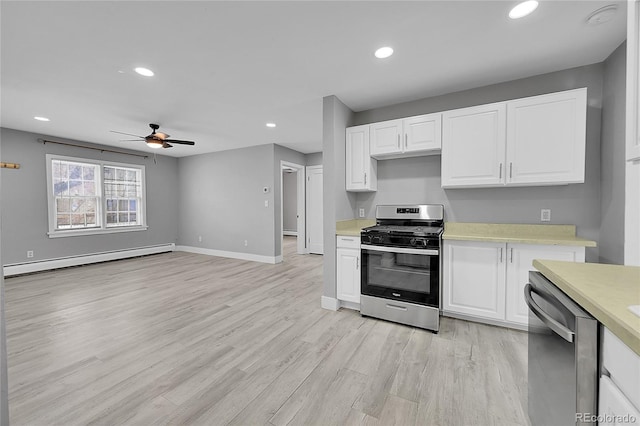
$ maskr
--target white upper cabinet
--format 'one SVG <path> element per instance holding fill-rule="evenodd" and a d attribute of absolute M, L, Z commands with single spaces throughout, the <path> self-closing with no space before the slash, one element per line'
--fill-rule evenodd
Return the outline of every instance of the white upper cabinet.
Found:
<path fill-rule="evenodd" d="M 507 103 L 507 137 L 506 184 L 513 185 L 583 183 L 585 173 L 586 109 L 586 88 L 568 91 L 511 101 Z"/>
<path fill-rule="evenodd" d="M 502 185 L 504 181 L 505 139 L 506 106 L 503 102 L 448 111 L 443 113 L 442 175 L 442 187 L 496 186 Z"/>
<path fill-rule="evenodd" d="M 586 88 L 573 90 L 456 110 L 443 113 L 442 184 L 443 188 L 466 187 L 558 185 L 584 182 L 586 138 Z"/>
<path fill-rule="evenodd" d="M 377 188 L 377 161 L 370 156 L 369 141 L 369 125 L 363 125 L 346 128 L 346 165 L 345 169 L 346 173 L 346 191 L 375 191 Z"/>
<path fill-rule="evenodd" d="M 401 150 L 402 120 L 391 120 L 387 121 L 370 124 L 370 138 L 371 156 L 376 157 L 386 154 L 396 154 L 402 151 Z"/>
<path fill-rule="evenodd" d="M 378 159 L 407 157 L 440 153 L 442 136 L 441 131 L 441 113 L 437 113 L 411 117 L 403 119 L 385 121 L 371 124 L 370 129 L 371 156 Z"/>

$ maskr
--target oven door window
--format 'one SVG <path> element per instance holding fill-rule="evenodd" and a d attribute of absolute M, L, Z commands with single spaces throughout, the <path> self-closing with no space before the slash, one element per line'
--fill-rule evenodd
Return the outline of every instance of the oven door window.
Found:
<path fill-rule="evenodd" d="M 362 249 L 362 293 L 365 294 L 438 306 L 439 294 L 439 255 L 397 253 L 367 249 Z"/>

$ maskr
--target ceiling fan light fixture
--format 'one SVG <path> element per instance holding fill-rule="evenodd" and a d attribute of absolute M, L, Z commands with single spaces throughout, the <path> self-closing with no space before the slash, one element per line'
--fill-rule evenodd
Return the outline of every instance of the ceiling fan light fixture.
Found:
<path fill-rule="evenodd" d="M 533 12 L 538 6 L 538 1 L 534 0 L 529 0 L 520 3 L 513 7 L 509 13 L 509 17 L 512 19 L 518 19 L 526 16 Z"/>
<path fill-rule="evenodd" d="M 146 143 L 148 147 L 155 149 L 162 148 L 163 146 L 163 142 L 160 140 L 147 140 Z"/>
<path fill-rule="evenodd" d="M 143 76 L 148 77 L 154 76 L 154 72 L 152 70 L 142 67 L 137 67 L 133 70 L 137 73 Z"/>
<path fill-rule="evenodd" d="M 276 126 L 276 124 L 275 123 L 269 122 L 270 123 L 266 123 L 266 127 L 273 128 L 277 127 Z"/>
<path fill-rule="evenodd" d="M 38 121 L 41 121 L 46 122 L 50 121 L 50 119 L 46 117 L 40 116 L 34 116 L 33 118 Z"/>

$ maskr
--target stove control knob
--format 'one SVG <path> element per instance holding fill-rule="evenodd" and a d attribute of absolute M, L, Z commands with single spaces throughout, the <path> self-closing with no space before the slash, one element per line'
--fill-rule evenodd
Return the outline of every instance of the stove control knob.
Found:
<path fill-rule="evenodd" d="M 367 243 L 371 242 L 371 236 L 367 234 L 362 234 L 361 237 L 361 242 L 363 243 Z"/>
<path fill-rule="evenodd" d="M 411 246 L 422 247 L 426 247 L 427 245 L 427 243 L 425 239 L 421 238 L 412 238 L 410 241 Z"/>
<path fill-rule="evenodd" d="M 380 236 L 375 236 L 372 238 L 372 242 L 375 243 L 381 243 L 383 242 L 383 238 Z"/>

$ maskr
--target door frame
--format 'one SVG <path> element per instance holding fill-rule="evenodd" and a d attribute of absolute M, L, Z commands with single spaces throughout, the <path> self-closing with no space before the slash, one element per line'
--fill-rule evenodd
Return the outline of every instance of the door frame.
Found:
<path fill-rule="evenodd" d="M 280 239 L 281 245 L 280 258 L 283 259 L 283 242 L 284 238 L 283 219 L 284 214 L 283 207 L 284 202 L 283 173 L 284 168 L 290 168 L 296 170 L 297 194 L 297 254 L 307 254 L 306 239 L 306 202 L 305 204 L 306 190 L 305 180 L 306 172 L 306 166 L 282 160 L 280 162 Z"/>

